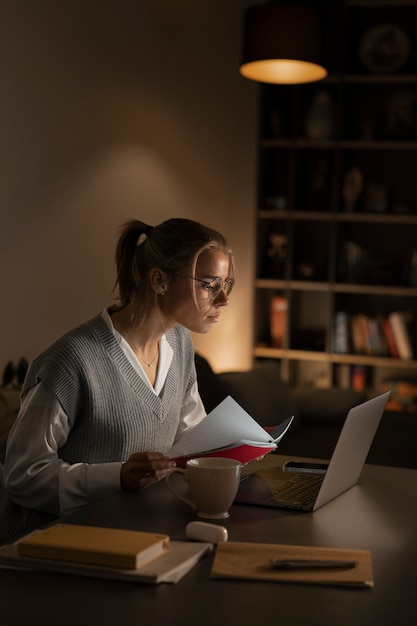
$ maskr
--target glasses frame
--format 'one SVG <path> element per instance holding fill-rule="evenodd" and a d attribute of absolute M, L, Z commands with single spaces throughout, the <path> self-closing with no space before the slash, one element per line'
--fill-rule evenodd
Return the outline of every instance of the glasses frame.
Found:
<path fill-rule="evenodd" d="M 225 294 L 228 297 L 232 291 L 236 281 L 232 278 L 227 278 L 226 280 L 222 280 L 219 276 L 210 281 L 205 280 L 201 279 L 191 276 L 178 274 L 176 273 L 177 276 L 194 280 L 194 281 L 199 282 L 205 285 L 205 289 L 209 294 L 210 299 L 215 300 L 222 290 Z"/>

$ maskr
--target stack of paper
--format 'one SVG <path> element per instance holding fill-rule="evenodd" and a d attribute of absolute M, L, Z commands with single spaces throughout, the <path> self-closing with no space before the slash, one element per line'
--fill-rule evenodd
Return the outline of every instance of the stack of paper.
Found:
<path fill-rule="evenodd" d="M 167 535 L 149 532 L 66 524 L 56 524 L 51 527 L 34 532 L 13 544 L 0 547 L 0 568 L 53 572 L 154 584 L 164 582 L 174 583 L 181 579 L 203 556 L 213 548 L 213 544 L 182 541 L 171 541 Z"/>

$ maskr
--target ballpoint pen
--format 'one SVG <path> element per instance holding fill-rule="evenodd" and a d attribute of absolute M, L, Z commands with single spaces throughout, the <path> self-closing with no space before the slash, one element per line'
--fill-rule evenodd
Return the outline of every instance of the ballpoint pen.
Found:
<path fill-rule="evenodd" d="M 346 560 L 301 559 L 272 559 L 270 562 L 270 567 L 274 569 L 290 570 L 301 569 L 349 569 L 355 567 L 358 563 L 356 561 Z"/>

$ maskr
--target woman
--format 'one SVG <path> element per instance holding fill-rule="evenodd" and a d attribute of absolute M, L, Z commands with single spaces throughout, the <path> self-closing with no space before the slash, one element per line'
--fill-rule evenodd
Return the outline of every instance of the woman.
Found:
<path fill-rule="evenodd" d="M 233 287 L 233 256 L 222 234 L 193 221 L 184 219 L 170 219 L 155 227 L 133 220 L 123 227 L 116 249 L 117 280 L 120 302 L 63 336 L 33 361 L 28 371 L 22 391 L 20 412 L 8 440 L 4 472 L 8 497 L 0 523 L 0 543 L 10 542 L 76 508 L 118 490 L 138 490 L 161 480 L 175 464 L 168 459 L 171 446 L 206 415 L 199 395 L 194 364 L 194 352 L 189 332 L 206 333 L 219 321 L 221 308 L 229 303 L 228 297 Z"/>

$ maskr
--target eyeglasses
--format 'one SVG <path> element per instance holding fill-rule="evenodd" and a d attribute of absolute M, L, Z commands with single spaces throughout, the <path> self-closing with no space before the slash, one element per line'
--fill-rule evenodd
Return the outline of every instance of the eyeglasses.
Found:
<path fill-rule="evenodd" d="M 202 283 L 203 287 L 202 288 L 209 293 L 210 299 L 214 300 L 220 293 L 223 290 L 227 297 L 229 296 L 235 284 L 235 279 L 229 278 L 223 281 L 220 277 L 216 277 L 211 282 L 207 281 L 190 276 L 186 276 L 178 274 L 176 275 L 178 276 L 191 279 L 198 282 Z"/>

